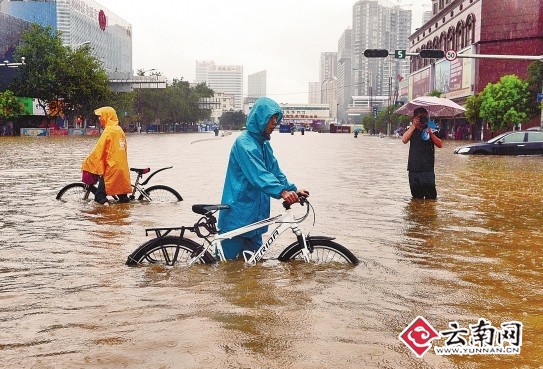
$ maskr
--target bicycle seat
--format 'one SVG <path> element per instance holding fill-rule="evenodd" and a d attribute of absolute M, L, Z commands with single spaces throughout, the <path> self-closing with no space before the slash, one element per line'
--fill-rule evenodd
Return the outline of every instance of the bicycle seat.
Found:
<path fill-rule="evenodd" d="M 205 215 L 210 212 L 213 212 L 218 210 L 229 209 L 229 205 L 221 204 L 216 205 L 200 204 L 196 204 L 192 206 L 192 211 L 198 214 Z"/>
<path fill-rule="evenodd" d="M 150 168 L 136 169 L 138 168 L 130 168 L 130 172 L 131 171 L 138 173 L 140 175 L 148 173 L 150 170 Z"/>

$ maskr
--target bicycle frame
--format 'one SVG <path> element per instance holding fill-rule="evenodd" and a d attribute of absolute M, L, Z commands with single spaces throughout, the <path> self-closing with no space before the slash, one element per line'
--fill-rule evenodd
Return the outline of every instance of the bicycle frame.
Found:
<path fill-rule="evenodd" d="M 150 171 L 148 167 L 146 170 L 148 171 L 142 170 L 134 170 L 132 167 L 131 170 L 137 173 L 136 181 L 132 185 L 133 190 L 130 196 L 131 199 L 134 199 L 137 191 L 147 200 L 150 201 L 151 199 L 145 190 L 144 186 L 150 181 L 153 176 L 162 171 L 167 169 L 171 169 L 173 167 L 172 166 L 160 168 L 149 175 L 146 180 L 140 183 L 140 181 L 144 174 L 148 173 Z"/>
<path fill-rule="evenodd" d="M 283 214 L 277 215 L 225 233 L 216 235 L 211 242 L 204 237 L 208 243 L 199 254 L 189 260 L 187 264 L 189 266 L 197 262 L 202 255 L 207 251 L 216 250 L 220 261 L 226 261 L 223 250 L 221 241 L 232 238 L 250 231 L 274 224 L 278 224 L 269 237 L 257 251 L 253 252 L 245 250 L 242 254 L 246 263 L 254 264 L 261 260 L 265 254 L 282 233 L 290 228 L 297 237 L 299 241 L 303 246 L 302 254 L 305 262 L 308 261 L 309 250 L 308 250 L 305 236 L 298 227 L 299 220 L 296 219 L 292 209 L 288 208 Z"/>

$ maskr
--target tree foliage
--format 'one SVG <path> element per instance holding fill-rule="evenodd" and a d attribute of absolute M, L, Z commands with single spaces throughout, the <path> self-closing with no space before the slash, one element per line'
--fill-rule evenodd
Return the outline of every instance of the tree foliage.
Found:
<path fill-rule="evenodd" d="M 141 121 L 147 123 L 197 122 L 201 120 L 209 118 L 211 111 L 199 108 L 199 102 L 200 98 L 209 97 L 213 96 L 213 90 L 209 89 L 205 84 L 200 84 L 193 87 L 186 81 L 174 79 L 172 84 L 162 89 L 141 89 L 136 91 L 135 99 L 136 113 Z"/>
<path fill-rule="evenodd" d="M 530 96 L 537 96 L 537 94 L 542 92 L 543 88 L 543 62 L 539 60 L 533 62 L 528 66 L 527 73 L 527 81 L 529 85 Z M 534 115 L 540 112 L 543 107 L 543 101 L 538 104 L 536 99 L 531 99 L 532 106 Z"/>
<path fill-rule="evenodd" d="M 51 27 L 43 27 L 34 23 L 23 36 L 22 44 L 16 49 L 16 58 L 25 57 L 25 65 L 20 66 L 18 76 L 12 86 L 15 93 L 19 96 L 36 98 L 44 113 L 48 115 L 48 104 L 62 101 L 62 108 L 65 114 L 79 114 L 90 115 L 96 107 L 104 104 L 110 96 L 109 83 L 108 78 L 100 63 L 92 54 L 89 46 L 73 49 L 63 45 L 58 32 L 54 32 Z"/>
<path fill-rule="evenodd" d="M 209 118 L 211 111 L 207 109 L 201 109 L 199 103 L 201 98 L 213 96 L 213 91 L 205 83 L 194 86 L 183 80 L 175 80 L 164 88 L 156 88 L 139 89 L 132 92 L 114 93 L 110 90 L 108 77 L 101 64 L 92 54 L 92 48 L 87 45 L 75 48 L 63 46 L 59 33 L 53 31 L 51 27 L 44 27 L 34 24 L 23 36 L 22 43 L 16 50 L 16 58 L 25 57 L 26 64 L 19 67 L 18 76 L 11 86 L 16 96 L 36 98 L 44 113 L 50 117 L 54 114 L 48 108 L 61 101 L 62 112 L 71 120 L 78 115 L 94 118 L 94 110 L 101 106 L 109 105 L 116 109 L 123 125 L 137 121 L 145 123 L 195 123 Z M 151 74 L 158 77 L 162 74 L 154 69 Z M 137 75 L 145 75 L 146 70 L 138 70 Z"/>
<path fill-rule="evenodd" d="M 496 131 L 506 129 L 512 124 L 525 122 L 529 119 L 530 113 L 529 96 L 528 83 L 523 81 L 515 75 L 506 75 L 501 77 L 499 82 L 492 84 L 489 83 L 481 93 L 480 117 L 486 120 L 492 130 Z"/>
<path fill-rule="evenodd" d="M 237 130 L 242 128 L 245 126 L 246 116 L 241 110 L 239 111 L 231 111 L 223 112 L 219 120 L 220 127 L 223 129 Z"/>
<path fill-rule="evenodd" d="M 17 117 L 21 115 L 24 111 L 24 107 L 20 100 L 14 95 L 12 91 L 8 90 L 0 93 L 0 121 L 6 121 Z"/>
<path fill-rule="evenodd" d="M 482 100 L 480 94 L 472 95 L 467 98 L 465 106 L 466 110 L 464 113 L 465 118 L 470 124 L 475 125 L 480 119 L 480 112 Z"/>

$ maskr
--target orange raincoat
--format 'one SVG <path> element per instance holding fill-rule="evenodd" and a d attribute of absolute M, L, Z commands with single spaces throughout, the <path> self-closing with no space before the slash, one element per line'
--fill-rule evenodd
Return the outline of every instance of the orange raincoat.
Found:
<path fill-rule="evenodd" d="M 82 166 L 82 170 L 103 176 L 107 195 L 130 194 L 132 190 L 131 186 L 127 155 L 127 144 L 125 134 L 119 125 L 119 121 L 115 110 L 110 107 L 103 107 L 95 110 L 95 114 L 100 116 L 102 125 L 105 128 L 92 152 L 84 159 Z"/>

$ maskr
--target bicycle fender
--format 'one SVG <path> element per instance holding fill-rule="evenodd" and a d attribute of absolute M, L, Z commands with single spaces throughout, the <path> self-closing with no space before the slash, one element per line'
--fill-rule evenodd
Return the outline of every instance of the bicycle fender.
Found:
<path fill-rule="evenodd" d="M 281 253 L 278 258 L 280 260 L 285 257 L 283 256 L 292 249 L 295 248 L 299 247 L 299 243 L 300 242 L 296 241 L 285 248 Z M 306 238 L 306 242 L 311 243 L 312 240 L 334 240 L 335 238 L 336 237 L 322 236 L 307 236 Z"/>

